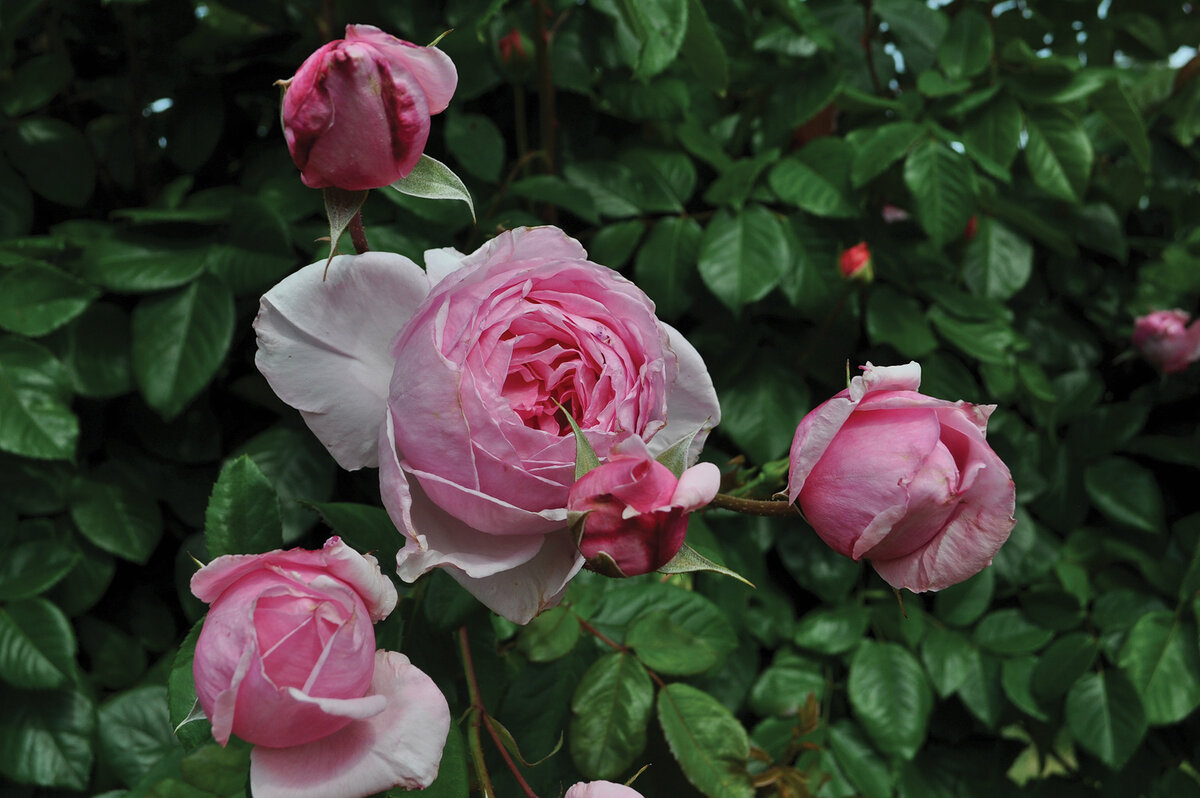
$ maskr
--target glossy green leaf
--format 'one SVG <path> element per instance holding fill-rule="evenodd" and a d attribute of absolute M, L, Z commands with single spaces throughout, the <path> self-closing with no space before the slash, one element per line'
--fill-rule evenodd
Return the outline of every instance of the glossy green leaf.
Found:
<path fill-rule="evenodd" d="M 487 115 L 466 113 L 450 113 L 446 115 L 445 129 L 446 146 L 457 162 L 469 173 L 484 180 L 495 183 L 499 181 L 505 158 L 505 141 L 499 128 Z"/>
<path fill-rule="evenodd" d="M 752 687 L 749 697 L 749 705 L 752 711 L 761 716 L 793 716 L 804 706 L 810 694 L 820 701 L 827 691 L 827 680 L 820 663 L 786 648 L 781 648 L 777 652 L 770 665 L 759 674 Z"/>
<path fill-rule="evenodd" d="M 867 798 L 890 798 L 893 794 L 892 790 L 893 774 L 879 755 L 866 739 L 856 725 L 847 720 L 841 720 L 829 726 L 829 746 L 836 760 L 852 784 Z"/>
<path fill-rule="evenodd" d="M 1028 621 L 1018 609 L 1009 608 L 994 611 L 983 617 L 975 628 L 974 639 L 977 644 L 993 653 L 1010 655 L 1030 653 L 1039 649 L 1048 643 L 1054 636 L 1052 631 L 1038 626 Z"/>
<path fill-rule="evenodd" d="M 1054 700 L 1065 694 L 1071 686 L 1091 668 L 1098 653 L 1097 641 L 1089 634 L 1079 632 L 1057 638 L 1043 651 L 1031 675 L 1030 689 L 1035 697 L 1046 700 Z"/>
<path fill-rule="evenodd" d="M 684 41 L 688 26 L 688 0 L 620 0 L 625 19 L 641 44 L 634 75 L 640 78 L 648 78 L 658 74 L 675 60 Z"/>
<path fill-rule="evenodd" d="M 938 695 L 944 698 L 955 692 L 968 677 L 972 647 L 966 636 L 959 632 L 940 625 L 934 625 L 929 630 L 921 647 L 921 658 L 932 683 Z"/>
<path fill-rule="evenodd" d="M 752 462 L 762 464 L 781 456 L 787 452 L 795 433 L 795 427 L 803 416 L 803 410 L 812 404 L 807 388 L 796 376 L 777 364 L 756 359 L 737 373 L 727 386 L 722 384 L 721 396 L 723 413 L 721 426 Z"/>
<path fill-rule="evenodd" d="M 31 337 L 42 336 L 64 325 L 84 311 L 99 294 L 98 290 L 57 269 L 51 267 L 30 265 L 16 268 L 0 273 L 0 328 Z"/>
<path fill-rule="evenodd" d="M 72 387 L 78 394 L 91 398 L 110 398 L 130 391 L 133 387 L 130 321 L 129 314 L 117 305 L 106 302 L 99 302 L 92 305 L 70 325 L 46 341 L 61 360 L 69 376 Z"/>
<path fill-rule="evenodd" d="M 885 285 L 879 285 L 872 288 L 867 297 L 866 320 L 867 335 L 875 345 L 890 345 L 906 357 L 917 358 L 927 354 L 937 347 L 937 340 L 924 313 L 924 308 L 915 298 Z"/>
<path fill-rule="evenodd" d="M 1111 457 L 1085 468 L 1084 481 L 1088 496 L 1099 511 L 1114 522 L 1146 532 L 1155 533 L 1161 532 L 1164 526 L 1162 493 L 1152 472 L 1132 461 L 1121 457 Z"/>
<path fill-rule="evenodd" d="M 607 225 L 596 232 L 588 246 L 589 257 L 595 262 L 617 269 L 622 268 L 634 253 L 646 229 L 646 224 L 637 218 Z"/>
<path fill-rule="evenodd" d="M 750 752 L 748 737 L 741 723 L 721 704 L 709 695 L 687 684 L 674 683 L 660 689 L 657 704 L 657 715 L 668 745 L 688 780 L 708 798 L 752 798 L 755 791 L 746 767 Z"/>
<path fill-rule="evenodd" d="M 789 158 L 779 162 L 769 173 L 768 182 L 771 188 L 781 200 L 816 216 L 840 218 L 854 217 L 857 211 L 842 192 L 822 174 L 798 158 Z"/>
<path fill-rule="evenodd" d="M 817 609 L 801 617 L 796 625 L 793 641 L 797 646 L 825 654 L 840 654 L 850 650 L 863 639 L 871 617 L 865 608 L 856 606 L 844 606 L 842 607 Z"/>
<path fill-rule="evenodd" d="M 157 503 L 152 496 L 115 481 L 83 476 L 75 484 L 71 493 L 70 508 L 71 517 L 81 533 L 99 548 L 136 563 L 143 564 L 150 558 L 163 532 L 163 519 Z"/>
<path fill-rule="evenodd" d="M 936 246 L 940 247 L 961 235 L 974 208 L 975 186 L 974 172 L 966 158 L 935 138 L 930 137 L 918 142 L 909 153 L 905 161 L 904 180 L 915 201 L 918 221 Z"/>
<path fill-rule="evenodd" d="M 588 669 L 577 687 L 571 702 L 572 716 L 568 735 L 571 757 L 581 773 L 588 779 L 613 780 L 628 770 L 645 747 L 647 726 L 653 704 L 653 685 L 643 666 L 633 655 L 622 652 L 612 652 L 600 658 Z"/>
<path fill-rule="evenodd" d="M 990 62 L 993 48 L 993 37 L 989 19 L 972 8 L 964 8 L 961 12 L 955 15 L 937 51 L 937 61 L 948 76 L 953 79 L 974 77 L 984 70 Z"/>
<path fill-rule="evenodd" d="M 908 650 L 898 644 L 865 640 L 851 658 L 847 691 L 853 713 L 878 748 L 886 754 L 904 759 L 911 759 L 924 742 L 933 705 L 933 695 L 920 664 Z"/>
<path fill-rule="evenodd" d="M 534 175 L 515 181 L 509 186 L 509 190 L 516 196 L 540 202 L 545 202 L 558 207 L 594 225 L 600 221 L 592 194 L 583 188 L 571 184 L 554 175 Z"/>
<path fill-rule="evenodd" d="M 80 560 L 81 553 L 72 536 L 62 525 L 46 519 L 29 519 L 18 525 L 14 522 L 11 531 L 0 528 L 0 602 L 33 597 L 46 591 L 66 577 Z"/>
<path fill-rule="evenodd" d="M 703 280 L 713 294 L 736 314 L 747 304 L 761 299 L 777 285 L 784 270 L 791 263 L 791 254 L 780 223 L 768 209 L 759 205 L 751 205 L 735 214 L 722 209 L 707 225 L 700 246 L 698 267 Z"/>
<path fill-rule="evenodd" d="M 1090 141 L 1081 126 L 1069 116 L 1057 113 L 1026 117 L 1025 125 L 1028 141 L 1025 150 L 1027 165 L 1035 183 L 1053 197 L 1070 202 L 1080 202 L 1086 189 L 1093 159 L 1093 151 Z"/>
<path fill-rule="evenodd" d="M 1142 616 L 1130 631 L 1118 656 L 1118 664 L 1128 676 L 1141 697 L 1147 724 L 1164 725 L 1181 721 L 1200 705 L 1200 653 L 1195 623 L 1182 621 L 1174 612 L 1158 612 Z"/>
<path fill-rule="evenodd" d="M 637 284 L 654 300 L 658 317 L 669 321 L 681 316 L 691 308 L 698 285 L 696 266 L 703 231 L 695 219 L 668 217 L 657 222 L 637 252 L 634 265 L 634 274 Z"/>
<path fill-rule="evenodd" d="M 319 513 L 323 522 L 350 546 L 360 552 L 373 554 L 381 564 L 394 561 L 397 550 L 404 545 L 404 541 L 385 510 L 376 506 L 344 502 L 306 502 L 307 505 Z"/>
<path fill-rule="evenodd" d="M 133 368 L 138 387 L 148 404 L 167 420 L 174 418 L 211 380 L 223 362 L 232 340 L 234 324 L 233 298 L 228 289 L 214 278 L 204 276 L 183 288 L 143 299 L 134 310 L 132 321 Z"/>
<path fill-rule="evenodd" d="M 51 353 L 39 345 L 21 339 L 0 336 L 0 450 L 28 457 L 43 459 L 68 459 L 73 456 L 79 432 L 78 420 L 69 407 L 68 375 Z"/>
<path fill-rule="evenodd" d="M 1123 766 L 1139 745 L 1146 732 L 1146 720 L 1139 695 L 1127 677 L 1120 670 L 1108 669 L 1100 673 L 1089 673 L 1080 678 L 1069 691 L 1066 701 L 1066 721 L 1073 735 L 1082 747 L 1096 756 L 1109 767 L 1115 770 Z"/>
<path fill-rule="evenodd" d="M 656 672 L 671 675 L 692 675 L 704 672 L 718 663 L 724 653 L 714 647 L 702 636 L 674 623 L 667 612 L 660 610 L 651 610 L 638 616 L 629 624 L 625 640 L 645 666 Z"/>
<path fill-rule="evenodd" d="M 207 247 L 183 247 L 170 240 L 141 235 L 111 235 L 99 240 L 79 241 L 86 248 L 87 254 L 74 269 L 81 277 L 104 288 L 120 293 L 143 293 L 175 288 L 189 283 L 203 272 L 209 257 Z"/>
<path fill-rule="evenodd" d="M 1000 220 L 985 218 L 980 220 L 975 237 L 967 245 L 964 264 L 964 280 L 974 294 L 999 299 L 1008 299 L 1024 287 L 1032 274 L 1033 260 L 1033 249 L 1028 240 L 1013 231 Z"/>
<path fill-rule="evenodd" d="M 167 681 L 167 701 L 169 721 L 172 732 L 187 750 L 191 750 L 212 740 L 211 725 L 198 705 L 193 672 L 194 651 L 203 624 L 202 620 L 195 623 L 181 644 L 173 659 Z"/>
<path fill-rule="evenodd" d="M 966 675 L 956 691 L 965 706 L 980 722 L 990 729 L 996 728 L 1004 703 L 1001 681 L 1001 663 L 999 659 L 988 652 L 972 647 L 965 659 Z"/>
<path fill-rule="evenodd" d="M 858 187 L 868 182 L 904 156 L 921 134 L 923 128 L 915 123 L 907 121 L 899 121 L 883 125 L 868 134 L 856 149 L 853 157 L 851 175 L 853 186 Z"/>
<path fill-rule="evenodd" d="M 688 0 L 687 24 L 680 52 L 700 82 L 711 90 L 724 93 L 729 81 L 729 61 L 725 51 L 700 0 Z"/>
<path fill-rule="evenodd" d="M 971 114 L 965 121 L 962 130 L 963 142 L 968 152 L 980 154 L 1007 169 L 1018 152 L 1023 123 L 1021 108 L 1015 100 L 1006 94 L 1002 94 L 981 109 Z"/>
<path fill-rule="evenodd" d="M 167 687 L 160 685 L 148 685 L 124 692 L 106 701 L 98 710 L 98 752 L 105 763 L 126 786 L 133 787 L 163 757 L 176 750 L 180 743 L 173 737 L 167 709 Z"/>
<path fill-rule="evenodd" d="M 205 535 L 209 554 L 213 557 L 229 554 L 254 554 L 282 548 L 282 527 L 277 493 L 259 467 L 245 454 L 224 464 L 207 506 L 205 521 Z"/>
<path fill-rule="evenodd" d="M 55 688 L 65 684 L 75 675 L 76 638 L 68 619 L 55 605 L 43 599 L 37 598 L 9 603 L 0 607 L 0 681 L 19 688 L 39 690 Z"/>
<path fill-rule="evenodd" d="M 305 428 L 296 428 L 280 425 L 258 434 L 230 456 L 248 454 L 275 488 L 279 496 L 283 523 L 283 537 L 285 545 L 292 543 L 315 522 L 316 517 L 313 511 L 299 502 L 323 502 L 331 496 L 337 467 L 321 443 Z"/>
<path fill-rule="evenodd" d="M 96 722 L 94 705 L 82 692 L 71 689 L 32 692 L 17 690 L 0 685 L 0 702 L 5 708 L 0 715 L 0 772 L 19 783 L 84 790 L 89 783 L 93 760 L 93 741 Z"/>
<path fill-rule="evenodd" d="M 58 119 L 41 117 L 29 117 L 19 121 L 7 130 L 3 140 L 11 163 L 23 173 L 34 191 L 54 203 L 76 207 L 82 207 L 92 195 L 96 177 L 95 161 L 89 142 L 79 130 Z"/>
<path fill-rule="evenodd" d="M 738 646 L 737 635 L 727 616 L 713 601 L 698 593 L 663 583 L 624 583 L 606 592 L 600 604 L 592 615 L 590 622 L 606 634 L 620 642 L 624 641 L 625 634 L 633 620 L 647 611 L 662 611 L 667 613 L 672 623 L 702 640 L 722 658 Z"/>
<path fill-rule="evenodd" d="M 1044 660 L 1032 655 L 1006 659 L 1002 662 L 1001 681 L 1005 695 L 1013 705 L 1029 716 L 1044 722 L 1049 720 L 1049 716 L 1032 693 L 1032 683 L 1038 668 Z"/>
<path fill-rule="evenodd" d="M 1100 89 L 1091 95 L 1090 100 L 1093 106 L 1122 138 L 1130 148 L 1130 152 L 1141 170 L 1146 173 L 1151 167 L 1151 146 L 1147 132 L 1147 126 L 1140 112 L 1118 80 L 1110 80 Z"/>
<path fill-rule="evenodd" d="M 71 80 L 73 73 L 71 62 L 64 51 L 56 50 L 36 55 L 23 61 L 0 86 L 0 107 L 6 116 L 15 118 L 39 109 L 51 101 Z"/>
<path fill-rule="evenodd" d="M 581 627 L 575 614 L 568 609 L 560 606 L 548 610 L 538 615 L 520 631 L 518 638 L 518 650 L 533 662 L 550 662 L 565 656 L 573 649 L 581 634 Z"/>

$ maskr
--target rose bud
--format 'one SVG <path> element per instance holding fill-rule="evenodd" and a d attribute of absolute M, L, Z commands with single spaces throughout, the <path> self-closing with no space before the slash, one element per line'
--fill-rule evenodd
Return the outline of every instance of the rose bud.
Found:
<path fill-rule="evenodd" d="M 409 174 L 420 158 L 429 135 L 431 115 L 445 110 L 457 84 L 457 73 L 451 59 L 438 49 L 402 41 L 370 25 L 347 25 L 345 39 L 331 41 L 312 54 L 285 85 L 281 116 L 286 141 L 304 184 L 312 188 L 333 187 L 353 191 L 384 187 Z"/>
<path fill-rule="evenodd" d="M 919 393 L 920 365 L 876 368 L 869 363 L 847 388 L 809 413 L 799 425 L 791 448 L 788 498 L 799 506 L 818 535 L 835 550 L 856 560 L 866 557 L 889 585 L 914 591 L 938 590 L 963 581 L 986 567 L 1014 528 L 1015 488 L 1007 467 L 985 441 L 986 423 L 995 406 L 938 400 Z"/>
<path fill-rule="evenodd" d="M 870 250 L 865 240 L 843 251 L 839 259 L 839 267 L 842 274 L 846 279 L 867 282 L 873 281 L 873 264 Z"/>
<path fill-rule="evenodd" d="M 587 560 L 586 567 L 609 576 L 626 577 L 652 572 L 669 562 L 685 543 L 688 512 L 710 503 L 719 490 L 720 470 L 712 463 L 700 463 L 689 468 L 678 478 L 665 466 L 652 458 L 640 437 L 630 435 L 613 447 L 606 462 L 586 473 L 570 488 L 567 500 L 568 511 L 576 520 L 574 528 L 581 531 L 579 549 Z"/>
<path fill-rule="evenodd" d="M 1133 344 L 1141 356 L 1165 373 L 1182 372 L 1190 363 L 1200 359 L 1200 320 L 1188 326 L 1190 315 L 1181 309 L 1155 311 L 1136 320 L 1132 336 Z"/>
<path fill-rule="evenodd" d="M 643 798 L 642 794 L 628 786 L 607 781 L 594 781 L 577 783 L 567 790 L 563 798 Z"/>
<path fill-rule="evenodd" d="M 973 214 L 968 220 L 964 228 L 963 234 L 966 241 L 970 241 L 976 236 L 978 228 L 978 221 L 977 216 Z"/>
<path fill-rule="evenodd" d="M 191 577 L 191 592 L 211 606 L 195 647 L 193 670 L 197 696 L 217 742 L 224 746 L 233 734 L 252 744 L 250 787 L 255 798 L 300 798 L 333 795 L 358 798 L 396 787 L 423 788 L 435 780 L 450 723 L 448 704 L 434 683 L 402 654 L 376 650 L 372 622 L 386 617 L 397 604 L 397 593 L 373 557 L 360 555 L 333 536 L 320 551 L 293 550 L 218 557 Z"/>

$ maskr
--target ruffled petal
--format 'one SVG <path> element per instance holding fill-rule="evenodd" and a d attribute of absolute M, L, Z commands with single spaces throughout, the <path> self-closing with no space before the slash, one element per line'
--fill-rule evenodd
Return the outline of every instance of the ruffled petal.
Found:
<path fill-rule="evenodd" d="M 407 657 L 395 652 L 377 651 L 371 693 L 386 699 L 386 709 L 374 716 L 351 723 L 339 731 L 308 744 L 286 748 L 255 747 L 251 754 L 250 788 L 255 798 L 361 798 L 395 787 L 418 790 L 431 784 L 436 778 L 450 723 L 449 707 L 444 696 L 429 677 L 410 663 Z"/>
<path fill-rule="evenodd" d="M 342 467 L 350 470 L 377 465 L 378 428 L 384 416 L 394 361 L 389 352 L 390 343 L 428 292 L 430 283 L 421 268 L 407 258 L 396 254 L 371 252 L 360 255 L 335 257 L 324 280 L 324 261 L 304 267 L 275 286 L 263 297 L 254 326 L 259 340 L 256 364 L 280 399 L 300 411 L 306 423 Z"/>

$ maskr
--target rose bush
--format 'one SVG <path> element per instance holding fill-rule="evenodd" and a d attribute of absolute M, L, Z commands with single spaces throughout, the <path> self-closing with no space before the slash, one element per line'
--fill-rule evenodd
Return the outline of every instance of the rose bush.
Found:
<path fill-rule="evenodd" d="M 919 364 L 878 368 L 869 363 L 847 388 L 809 413 L 798 426 L 790 452 L 788 500 L 799 505 L 818 535 L 838 552 L 856 559 L 869 558 L 878 573 L 893 587 L 920 591 L 941 589 L 964 580 L 986 567 L 1014 527 L 1015 487 L 1007 467 L 985 442 L 986 423 L 995 406 L 938 400 L 918 393 L 921 373 Z"/>
<path fill-rule="evenodd" d="M 631 436 L 613 446 L 606 462 L 588 472 L 570 487 L 567 502 L 568 513 L 581 514 L 579 547 L 591 569 L 616 577 L 632 576 L 655 571 L 673 558 L 685 542 L 688 513 L 711 502 L 720 488 L 720 470 L 712 463 L 698 463 L 676 477 L 669 468 L 653 459 L 640 437 Z"/>
<path fill-rule="evenodd" d="M 1190 315 L 1181 309 L 1155 311 L 1136 319 L 1131 341 L 1139 354 L 1164 373 L 1176 373 L 1185 370 L 1190 363 L 1200 359 L 1200 321 L 1189 323 Z"/>
<path fill-rule="evenodd" d="M 436 48 L 420 46 L 398 39 L 370 25 L 347 25 L 345 38 L 330 42 L 311 54 L 285 86 L 281 115 L 286 142 L 305 185 L 314 188 L 335 187 L 348 190 L 362 190 L 386 186 L 409 174 L 419 159 L 429 136 L 430 116 L 446 109 L 457 84 L 457 72 L 450 58 Z"/>
<path fill-rule="evenodd" d="M 710 377 L 698 353 L 677 331 L 657 320 L 652 303 L 641 290 L 615 272 L 588 260 L 583 247 L 555 227 L 538 227 L 505 232 L 469 256 L 447 248 L 426 253 L 427 272 L 403 256 L 381 253 L 335 258 L 324 282 L 324 263 L 310 264 L 264 295 L 256 325 L 259 348 L 256 363 L 280 398 L 300 410 L 309 426 L 345 469 L 379 465 L 384 505 L 407 541 L 398 556 L 398 574 L 410 582 L 433 567 L 443 567 L 493 611 L 522 624 L 556 600 L 584 561 L 566 525 L 567 493 L 574 480 L 575 442 L 562 408 L 575 418 L 600 458 L 620 439 L 636 434 L 655 454 L 700 428 L 690 451 L 692 461 L 721 414 Z"/>
<path fill-rule="evenodd" d="M 594 781 L 577 783 L 567 790 L 564 798 L 642 798 L 642 794 L 628 786 L 607 781 Z"/>
<path fill-rule="evenodd" d="M 421 789 L 434 781 L 449 728 L 449 706 L 435 684 L 402 654 L 375 649 L 373 623 L 386 617 L 396 606 L 397 593 L 372 556 L 362 556 L 333 536 L 321 551 L 293 550 L 219 557 L 193 574 L 191 592 L 211 606 L 196 645 L 193 670 L 199 703 L 212 724 L 213 737 L 223 746 L 233 734 L 255 745 L 251 755 L 251 787 L 255 798 L 340 795 L 355 798 L 398 786 Z"/>

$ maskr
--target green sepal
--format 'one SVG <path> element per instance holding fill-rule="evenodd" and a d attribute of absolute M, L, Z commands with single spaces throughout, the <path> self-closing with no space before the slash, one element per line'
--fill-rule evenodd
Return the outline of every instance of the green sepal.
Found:
<path fill-rule="evenodd" d="M 559 406 L 571 427 L 576 441 L 577 451 L 575 473 L 576 482 L 584 475 L 601 464 L 600 460 L 575 420 L 570 413 L 560 404 Z"/>
<path fill-rule="evenodd" d="M 338 241 L 353 218 L 360 210 L 370 191 L 349 191 L 334 187 L 323 188 L 323 194 L 326 212 L 330 228 L 330 253 L 326 263 L 325 272 L 326 277 L 331 262 L 337 251 Z"/>
<path fill-rule="evenodd" d="M 710 560 L 699 553 L 685 543 L 673 558 L 667 563 L 658 569 L 658 573 L 669 574 L 675 574 L 699 571 L 710 571 L 731 577 L 743 583 L 752 588 L 756 587 L 753 583 L 734 571 Z"/>
<path fill-rule="evenodd" d="M 473 222 L 477 221 L 471 196 L 462 180 L 446 165 L 423 153 L 409 175 L 390 184 L 389 188 L 406 195 L 430 199 L 452 199 L 464 201 L 470 210 Z"/>
<path fill-rule="evenodd" d="M 541 764 L 552 757 L 562 748 L 565 739 L 561 732 L 555 745 L 546 755 L 532 762 L 527 760 L 522 753 L 513 735 L 493 716 L 489 715 L 487 721 L 492 726 L 500 740 L 509 753 L 517 759 L 524 767 L 531 768 Z"/>
<path fill-rule="evenodd" d="M 685 436 L 658 455 L 656 461 L 665 466 L 673 473 L 676 478 L 680 478 L 688 466 L 688 454 L 692 443 L 697 435 L 704 429 L 703 424 L 689 435 Z"/>

